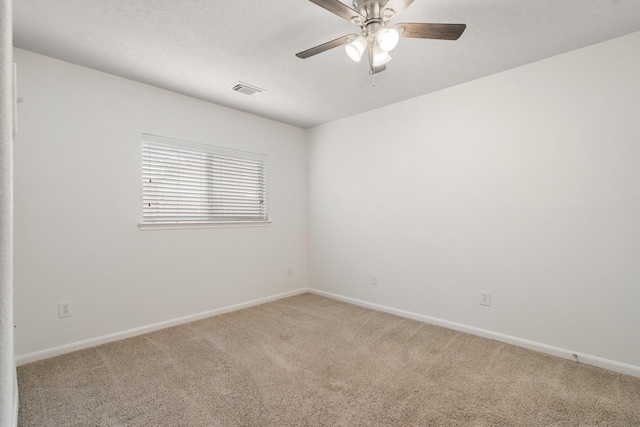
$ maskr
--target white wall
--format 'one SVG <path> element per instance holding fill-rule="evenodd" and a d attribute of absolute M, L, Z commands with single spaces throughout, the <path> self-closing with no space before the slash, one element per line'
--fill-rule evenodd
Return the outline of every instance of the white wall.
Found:
<path fill-rule="evenodd" d="M 11 426 L 16 424 L 17 408 L 14 404 L 17 394 L 15 383 L 14 343 L 13 324 L 13 181 L 13 134 L 14 130 L 13 119 L 13 75 L 12 40 L 12 1 L 1 1 L 0 6 L 0 426 Z"/>
<path fill-rule="evenodd" d="M 309 162 L 309 285 L 315 289 L 390 307 L 640 367 L 640 79 L 640 33 L 634 34 L 316 128 L 310 133 Z M 492 307 L 479 306 L 479 291 L 492 292 Z M 370 274 L 378 275 L 378 286 L 370 285 Z"/>
<path fill-rule="evenodd" d="M 15 291 L 16 353 L 17 357 L 97 337 L 120 332 L 306 287 L 306 134 L 303 130 L 18 49 L 14 50 L 20 73 L 20 138 L 15 147 Z M 268 154 L 271 227 L 138 231 L 137 224 L 141 217 L 141 133 L 152 134 Z M 58 320 L 57 302 L 71 300 L 73 317 Z M 287 277 L 288 266 L 292 266 L 293 276 Z"/>

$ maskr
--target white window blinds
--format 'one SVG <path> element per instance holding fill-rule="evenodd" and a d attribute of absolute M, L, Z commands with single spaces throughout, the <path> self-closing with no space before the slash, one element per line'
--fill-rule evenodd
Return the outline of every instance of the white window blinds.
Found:
<path fill-rule="evenodd" d="M 266 179 L 267 171 L 267 157 L 263 155 L 175 140 L 144 134 L 142 142 L 143 218 L 143 224 L 211 222 L 234 222 L 267 221 Z"/>

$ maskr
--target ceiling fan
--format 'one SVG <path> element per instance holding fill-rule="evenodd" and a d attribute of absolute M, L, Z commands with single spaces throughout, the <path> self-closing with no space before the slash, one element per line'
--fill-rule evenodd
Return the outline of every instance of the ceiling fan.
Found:
<path fill-rule="evenodd" d="M 397 24 L 391 28 L 387 27 L 388 22 L 407 8 L 415 0 L 353 0 L 353 9 L 338 0 L 308 0 L 361 28 L 360 34 L 349 34 L 298 53 L 297 57 L 305 59 L 339 46 L 344 45 L 348 56 L 358 63 L 366 50 L 368 54 L 370 74 L 375 74 L 386 70 L 386 65 L 391 59 L 389 52 L 397 45 L 399 37 L 431 39 L 457 40 L 466 28 L 465 24 L 404 23 Z"/>

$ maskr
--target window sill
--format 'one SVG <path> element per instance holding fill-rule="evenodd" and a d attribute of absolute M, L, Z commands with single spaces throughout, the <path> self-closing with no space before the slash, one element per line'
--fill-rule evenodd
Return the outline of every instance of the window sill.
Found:
<path fill-rule="evenodd" d="M 138 227 L 141 231 L 158 230 L 192 229 L 217 228 L 227 228 L 250 227 L 265 227 L 270 226 L 271 221 L 231 221 L 227 222 L 203 222 L 181 223 L 139 223 Z"/>

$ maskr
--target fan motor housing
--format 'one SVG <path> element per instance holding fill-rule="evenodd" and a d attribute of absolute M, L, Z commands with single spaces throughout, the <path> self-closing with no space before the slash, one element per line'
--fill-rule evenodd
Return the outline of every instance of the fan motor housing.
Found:
<path fill-rule="evenodd" d="M 362 15 L 366 17 L 368 22 L 371 19 L 380 19 L 381 13 L 382 8 L 379 0 L 354 0 L 352 4 L 354 9 Z"/>

